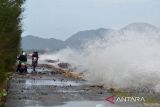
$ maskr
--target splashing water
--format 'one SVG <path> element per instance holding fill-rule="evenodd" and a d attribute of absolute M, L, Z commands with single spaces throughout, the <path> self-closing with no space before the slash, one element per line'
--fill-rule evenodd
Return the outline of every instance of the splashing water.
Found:
<path fill-rule="evenodd" d="M 137 32 L 128 31 L 126 32 L 116 32 L 109 34 L 111 35 L 106 35 L 104 39 L 93 41 L 88 43 L 84 45 L 84 50 L 80 52 L 74 51 L 71 49 L 65 49 L 56 54 L 52 55 L 55 57 L 56 56 L 60 59 L 68 62 L 74 65 L 75 66 L 80 66 L 80 65 L 88 72 L 84 72 L 84 78 L 91 82 L 99 84 L 103 84 L 107 87 L 113 87 L 119 89 L 123 88 L 140 87 L 144 87 L 146 86 L 159 92 L 160 90 L 160 38 L 159 33 L 156 33 L 151 31 L 145 32 L 147 33 Z M 83 69 L 78 69 L 79 72 Z"/>

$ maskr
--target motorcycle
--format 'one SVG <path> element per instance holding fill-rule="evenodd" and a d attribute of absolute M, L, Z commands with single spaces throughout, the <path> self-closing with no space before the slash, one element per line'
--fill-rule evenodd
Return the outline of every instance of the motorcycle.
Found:
<path fill-rule="evenodd" d="M 33 57 L 32 62 L 33 71 L 35 71 L 37 65 L 37 61 L 38 61 L 37 57 Z"/>
<path fill-rule="evenodd" d="M 18 72 L 19 71 L 21 73 L 26 73 L 27 71 L 27 64 L 25 62 L 21 62 L 19 66 Z"/>

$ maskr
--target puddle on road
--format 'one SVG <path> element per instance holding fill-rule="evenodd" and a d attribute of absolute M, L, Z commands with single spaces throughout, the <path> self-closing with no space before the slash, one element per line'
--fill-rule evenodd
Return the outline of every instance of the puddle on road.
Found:
<path fill-rule="evenodd" d="M 150 105 L 147 106 L 142 104 L 128 103 L 114 104 L 104 101 L 71 101 L 73 102 L 68 102 L 63 105 L 55 106 L 41 106 L 37 104 L 33 106 L 24 106 L 27 107 L 160 107 L 158 106 L 148 106 Z"/>
<path fill-rule="evenodd" d="M 28 86 L 37 85 L 47 85 L 60 86 L 78 86 L 82 85 L 82 83 L 78 83 L 73 81 L 60 81 L 46 80 L 26 80 L 25 84 Z"/>
<path fill-rule="evenodd" d="M 45 68 L 41 67 L 36 67 L 36 72 L 40 73 L 41 71 L 41 73 L 46 72 L 53 71 L 49 69 L 48 69 L 44 67 Z M 28 73 L 32 73 L 33 71 L 32 67 L 29 67 L 28 69 Z"/>
<path fill-rule="evenodd" d="M 36 105 L 33 107 L 38 106 L 38 107 L 43 104 L 42 103 L 42 102 L 37 101 L 33 100 L 25 100 L 25 103 L 23 104 L 28 105 Z M 32 107 L 30 106 L 24 106 L 27 107 Z"/>
<path fill-rule="evenodd" d="M 139 107 L 137 104 L 137 106 L 134 104 L 129 104 L 125 103 L 121 104 L 114 104 L 104 101 L 77 101 L 73 102 L 69 102 L 64 105 L 56 106 L 53 107 Z"/>
<path fill-rule="evenodd" d="M 119 104 L 114 104 L 104 101 L 71 101 L 73 102 L 68 102 L 63 105 L 55 106 L 41 106 L 38 104 L 37 104 L 33 106 L 24 106 L 27 107 L 145 107 L 143 106 L 138 106 L 138 103 L 137 105 L 135 104 L 125 104 L 127 103 Z"/>
<path fill-rule="evenodd" d="M 58 90 L 57 92 L 69 93 L 73 93 L 84 92 L 84 90 L 72 91 L 74 90 Z"/>

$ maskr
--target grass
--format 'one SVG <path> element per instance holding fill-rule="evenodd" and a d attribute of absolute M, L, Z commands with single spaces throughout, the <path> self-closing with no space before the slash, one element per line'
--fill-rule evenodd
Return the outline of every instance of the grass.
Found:
<path fill-rule="evenodd" d="M 7 78 L 2 82 L 0 82 L 0 106 L 2 106 L 5 102 L 7 94 L 8 82 L 10 78 L 10 76 L 13 74 L 10 72 L 8 73 L 7 74 Z"/>
<path fill-rule="evenodd" d="M 6 83 L 2 83 L 0 87 L 0 106 L 2 106 L 4 104 L 6 96 L 7 96 L 7 90 L 6 92 L 7 86 L 7 84 Z"/>

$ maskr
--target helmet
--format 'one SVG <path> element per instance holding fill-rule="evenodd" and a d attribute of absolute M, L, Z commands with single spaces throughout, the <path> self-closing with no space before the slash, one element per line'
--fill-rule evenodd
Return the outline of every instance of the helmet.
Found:
<path fill-rule="evenodd" d="M 35 50 L 34 49 L 33 54 L 38 54 L 38 52 L 39 51 Z"/>
<path fill-rule="evenodd" d="M 22 55 L 26 55 L 25 51 L 24 53 L 23 51 Z"/>

